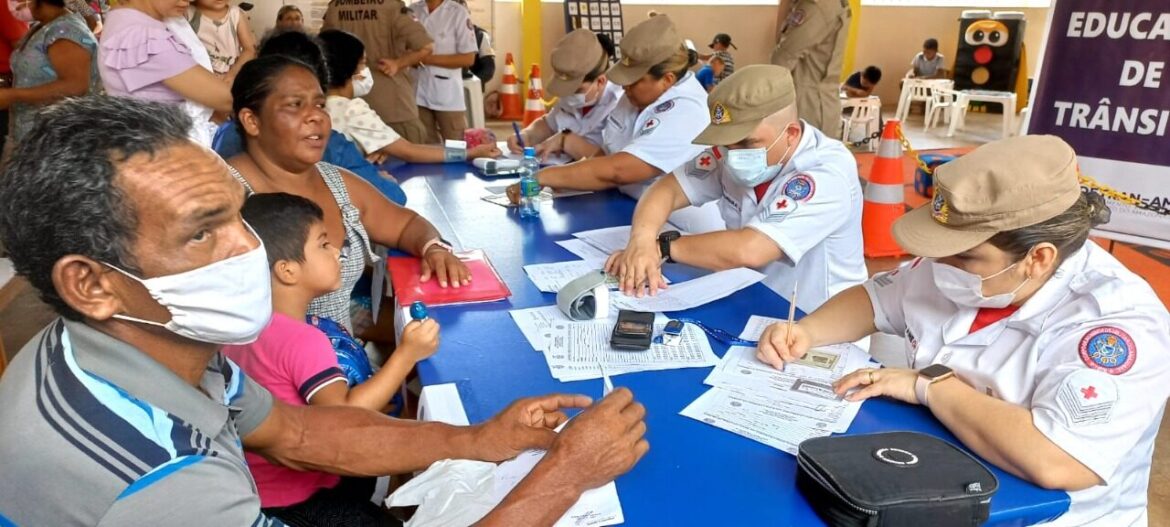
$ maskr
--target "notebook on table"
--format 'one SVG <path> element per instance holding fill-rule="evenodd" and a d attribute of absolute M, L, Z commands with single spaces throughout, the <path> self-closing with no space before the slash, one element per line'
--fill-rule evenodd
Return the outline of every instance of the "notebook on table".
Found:
<path fill-rule="evenodd" d="M 454 253 L 457 257 L 465 263 L 471 274 L 471 284 L 459 287 L 440 287 L 434 275 L 426 282 L 421 282 L 421 272 L 420 259 L 412 256 L 395 256 L 387 259 L 387 265 L 395 295 L 400 306 L 408 306 L 415 301 L 420 301 L 429 306 L 487 302 L 491 302 L 506 299 L 511 295 L 510 290 L 500 277 L 482 249 Z"/>

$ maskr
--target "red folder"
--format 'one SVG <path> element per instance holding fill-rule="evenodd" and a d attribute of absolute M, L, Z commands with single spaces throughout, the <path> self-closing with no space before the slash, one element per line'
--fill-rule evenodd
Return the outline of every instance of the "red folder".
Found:
<path fill-rule="evenodd" d="M 415 301 L 421 301 L 429 306 L 499 301 L 508 298 L 511 294 L 510 290 L 502 280 L 481 249 L 454 253 L 467 265 L 472 277 L 470 285 L 458 287 L 440 287 L 434 275 L 426 282 L 420 282 L 420 260 L 416 256 L 389 257 L 387 264 L 394 292 L 400 306 L 408 306 Z"/>

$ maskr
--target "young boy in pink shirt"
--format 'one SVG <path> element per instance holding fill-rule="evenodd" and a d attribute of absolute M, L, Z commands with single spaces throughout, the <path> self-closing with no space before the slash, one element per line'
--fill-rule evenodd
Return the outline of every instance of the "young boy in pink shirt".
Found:
<path fill-rule="evenodd" d="M 437 350 L 439 326 L 433 319 L 412 322 L 405 327 L 400 344 L 383 367 L 361 384 L 350 386 L 327 336 L 306 322 L 306 312 L 312 299 L 341 287 L 339 249 L 329 243 L 321 209 L 310 200 L 287 193 L 250 195 L 241 213 L 264 243 L 271 268 L 273 319 L 255 343 L 243 346 L 225 346 L 222 351 L 276 398 L 290 405 L 339 405 L 356 406 L 380 411 L 386 406 L 417 362 L 430 356 Z M 368 500 L 373 489 L 373 479 L 353 479 L 312 471 L 297 471 L 273 464 L 256 454 L 245 453 L 265 513 L 290 525 L 396 525 L 386 513 Z"/>

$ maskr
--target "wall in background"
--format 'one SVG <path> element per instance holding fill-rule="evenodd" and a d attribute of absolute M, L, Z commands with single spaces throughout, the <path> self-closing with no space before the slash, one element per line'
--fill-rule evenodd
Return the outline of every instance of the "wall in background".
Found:
<path fill-rule="evenodd" d="M 941 52 L 953 62 L 958 36 L 958 19 L 963 7 L 891 7 L 862 5 L 855 66 L 876 65 L 883 69 L 884 77 L 876 92 L 888 105 L 895 103 L 898 96 L 898 81 L 909 68 L 909 63 L 925 38 L 932 37 L 939 39 Z M 739 49 L 734 52 L 737 66 L 767 62 L 775 43 L 776 23 L 776 7 L 767 5 L 671 5 L 641 4 L 624 4 L 623 16 L 626 29 L 644 20 L 648 11 L 653 10 L 671 17 L 684 38 L 690 38 L 702 51 L 716 32 L 730 33 Z M 486 87 L 488 91 L 496 88 L 502 75 L 505 52 L 512 51 L 520 64 L 520 3 L 496 1 L 494 8 L 493 42 L 499 65 L 496 79 Z M 556 43 L 564 34 L 563 4 L 546 2 L 542 4 L 543 52 L 540 62 L 545 80 L 549 79 L 548 57 Z M 1043 44 L 1048 8 L 1018 8 L 1028 17 L 1025 41 L 1028 51 L 1029 76 L 1034 74 L 1039 51 Z M 258 36 L 272 26 L 281 1 L 270 0 L 257 3 L 252 13 L 252 24 Z"/>

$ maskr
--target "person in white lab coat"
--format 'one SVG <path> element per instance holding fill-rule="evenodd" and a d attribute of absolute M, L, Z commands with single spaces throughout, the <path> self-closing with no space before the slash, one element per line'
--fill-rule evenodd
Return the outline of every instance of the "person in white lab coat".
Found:
<path fill-rule="evenodd" d="M 521 139 L 524 146 L 534 146 L 541 158 L 562 152 L 576 160 L 595 153 L 603 141 L 603 130 L 607 118 L 625 95 L 622 87 L 609 81 L 606 73 L 610 65 L 610 55 L 592 31 L 580 27 L 563 37 L 550 56 L 553 76 L 548 85 L 548 92 L 559 99 L 549 113 L 533 122 L 522 131 L 519 140 L 514 133 L 508 136 L 509 151 L 517 154 L 522 153 Z"/>
<path fill-rule="evenodd" d="M 1091 227 L 1108 220 L 1108 206 L 1099 194 L 1079 190 L 1076 156 L 1070 146 L 1054 136 L 1023 136 L 990 143 L 937 169 L 934 201 L 906 215 L 894 225 L 894 234 L 901 247 L 922 257 L 841 293 L 794 326 L 791 336 L 783 323 L 769 327 L 762 337 L 758 358 L 778 366 L 802 356 L 810 347 L 853 340 L 875 331 L 904 336 L 908 365 L 862 370 L 838 380 L 835 391 L 854 401 L 882 395 L 926 407 L 973 452 L 1006 471 L 1043 487 L 1069 491 L 1072 505 L 1053 525 L 1146 526 L 1147 490 L 1152 453 L 1170 387 L 1170 315 L 1147 283 L 1086 237 Z"/>
<path fill-rule="evenodd" d="M 855 159 L 842 143 L 830 138 L 798 117 L 795 102 L 796 94 L 791 74 L 782 66 L 756 65 L 743 68 L 718 85 L 709 97 L 710 123 L 694 142 L 715 146 L 689 162 L 685 168 L 658 180 L 638 202 L 628 249 L 611 255 L 606 270 L 621 278 L 621 288 L 628 293 L 642 295 L 647 285 L 652 295 L 665 286 L 660 270 L 663 260 L 717 270 L 744 267 L 760 268 L 766 275 L 764 284 L 782 296 L 789 297 L 799 282 L 798 308 L 808 313 L 834 294 L 864 281 L 867 275 L 862 250 L 861 218 L 862 198 Z M 659 234 L 670 213 L 678 208 L 717 202 L 724 224 L 719 231 L 681 237 L 675 230 Z"/>
<path fill-rule="evenodd" d="M 608 80 L 624 87 L 625 95 L 606 119 L 601 146 L 581 161 L 567 165 L 542 169 L 537 178 L 541 185 L 558 189 L 581 190 L 600 190 L 617 187 L 624 193 L 636 199 L 661 175 L 675 170 L 700 153 L 702 148 L 690 143 L 707 124 L 706 93 L 689 69 L 697 63 L 697 54 L 686 46 L 669 17 L 662 15 L 643 21 L 629 30 L 620 44 L 621 60 L 607 71 Z M 709 207 L 681 209 L 671 216 L 671 223 L 689 232 L 703 232 L 723 228 L 717 209 L 712 203 Z M 518 184 L 508 187 L 508 195 L 515 203 L 519 198 Z"/>
<path fill-rule="evenodd" d="M 466 107 L 461 69 L 473 65 L 478 49 L 468 8 L 452 0 L 420 0 L 411 5 L 412 12 L 434 40 L 434 53 L 422 59 L 422 67 L 416 72 L 416 99 L 420 119 L 428 135 L 428 143 L 440 143 L 443 139 L 463 140 L 467 122 L 465 113 Z"/>

